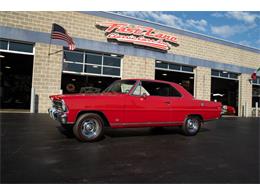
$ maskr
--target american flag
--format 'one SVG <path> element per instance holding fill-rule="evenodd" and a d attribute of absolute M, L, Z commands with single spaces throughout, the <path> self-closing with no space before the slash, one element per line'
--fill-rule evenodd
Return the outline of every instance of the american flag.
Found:
<path fill-rule="evenodd" d="M 66 30 L 61 26 L 55 23 L 54 22 L 52 26 L 51 39 L 58 39 L 66 41 L 68 44 L 69 50 L 73 50 L 77 47 L 76 46 L 72 38 L 68 35 Z"/>

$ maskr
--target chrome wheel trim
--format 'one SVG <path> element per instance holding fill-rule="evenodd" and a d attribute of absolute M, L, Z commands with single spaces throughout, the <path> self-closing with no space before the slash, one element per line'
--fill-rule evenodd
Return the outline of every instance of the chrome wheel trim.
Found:
<path fill-rule="evenodd" d="M 192 133 L 196 132 L 199 128 L 199 121 L 196 119 L 189 118 L 187 121 L 187 127 L 188 131 Z"/>
<path fill-rule="evenodd" d="M 97 136 L 100 132 L 100 125 L 98 121 L 99 120 L 93 119 L 87 119 L 83 121 L 81 127 L 81 131 L 84 136 L 88 138 L 92 138 Z"/>

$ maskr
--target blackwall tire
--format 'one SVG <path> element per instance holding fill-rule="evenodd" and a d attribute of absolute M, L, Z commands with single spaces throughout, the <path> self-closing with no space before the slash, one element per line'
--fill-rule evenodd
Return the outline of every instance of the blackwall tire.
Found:
<path fill-rule="evenodd" d="M 199 117 L 195 116 L 190 116 L 186 118 L 182 127 L 182 131 L 185 135 L 189 136 L 193 136 L 197 134 L 199 131 L 201 127 L 201 121 Z"/>
<path fill-rule="evenodd" d="M 100 140 L 103 136 L 104 132 L 104 124 L 103 120 L 99 115 L 92 113 L 88 113 L 81 115 L 77 120 L 73 128 L 73 132 L 76 138 L 81 141 L 84 142 L 92 142 Z"/>

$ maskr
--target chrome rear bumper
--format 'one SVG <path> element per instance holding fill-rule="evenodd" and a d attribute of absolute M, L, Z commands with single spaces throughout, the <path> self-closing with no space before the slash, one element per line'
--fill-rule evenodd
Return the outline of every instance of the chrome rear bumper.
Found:
<path fill-rule="evenodd" d="M 56 110 L 58 109 L 51 107 L 53 108 L 49 108 L 48 111 L 50 117 L 54 120 L 56 120 L 63 124 L 66 124 L 67 122 L 67 117 L 66 113 L 65 113 L 60 110 Z"/>

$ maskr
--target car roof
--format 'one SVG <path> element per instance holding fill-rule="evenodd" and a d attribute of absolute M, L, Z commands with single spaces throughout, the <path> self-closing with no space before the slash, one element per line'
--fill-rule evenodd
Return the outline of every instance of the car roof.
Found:
<path fill-rule="evenodd" d="M 161 80 L 145 79 L 132 78 L 130 79 L 121 79 L 124 80 L 129 80 L 144 81 L 155 82 L 168 84 L 172 86 L 178 90 L 180 92 L 181 92 L 182 95 L 190 98 L 194 98 L 193 97 L 185 88 L 184 90 L 184 87 L 176 83 L 172 82 L 165 81 Z"/>
<path fill-rule="evenodd" d="M 161 80 L 147 79 L 134 78 L 130 78 L 132 79 L 121 79 L 124 80 L 129 80 L 144 81 L 148 81 L 153 82 L 164 83 L 172 85 L 178 85 L 177 83 Z"/>

